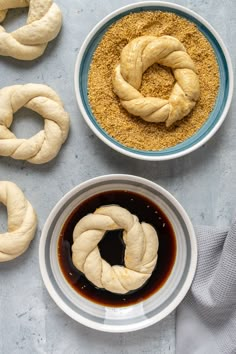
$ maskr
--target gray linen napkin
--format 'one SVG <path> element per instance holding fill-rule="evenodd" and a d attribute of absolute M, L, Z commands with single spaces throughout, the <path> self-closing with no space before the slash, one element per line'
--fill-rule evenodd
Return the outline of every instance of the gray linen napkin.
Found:
<path fill-rule="evenodd" d="M 199 254 L 197 270 L 192 286 L 185 299 L 177 310 L 176 335 L 176 354 L 236 354 L 236 219 L 228 232 L 213 229 L 209 227 L 201 227 L 197 229 L 198 248 Z"/>

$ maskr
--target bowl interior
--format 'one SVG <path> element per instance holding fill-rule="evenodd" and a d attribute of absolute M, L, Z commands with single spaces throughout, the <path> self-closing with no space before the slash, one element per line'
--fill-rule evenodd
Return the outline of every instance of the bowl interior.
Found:
<path fill-rule="evenodd" d="M 41 239 L 40 250 L 40 257 L 41 269 L 45 284 L 53 298 L 62 309 L 73 318 L 82 323 L 90 327 L 101 330 L 115 332 L 120 332 L 139 329 L 147 326 L 163 318 L 175 308 L 182 299 L 190 285 L 195 270 L 196 260 L 196 243 L 194 233 L 190 222 L 186 214 L 180 205 L 164 190 L 150 181 L 148 186 L 144 179 L 136 178 L 128 180 L 121 177 L 117 177 L 107 180 L 96 179 L 93 183 L 77 187 L 63 198 L 52 211 L 45 225 Z M 162 287 L 155 293 L 145 300 L 136 304 L 125 307 L 108 307 L 96 304 L 79 295 L 68 283 L 62 273 L 58 260 L 58 241 L 61 229 L 67 218 L 74 209 L 81 203 L 88 198 L 98 193 L 114 190 L 126 190 L 140 194 L 151 200 L 160 207 L 172 225 L 176 239 L 176 259 L 170 275 Z"/>
<path fill-rule="evenodd" d="M 130 156 L 144 159 L 146 157 L 150 159 L 160 158 L 182 155 L 193 150 L 202 144 L 207 139 L 211 132 L 216 131 L 223 120 L 228 110 L 227 101 L 230 100 L 229 95 L 231 78 L 228 64 L 229 58 L 226 57 L 222 42 L 217 34 L 207 23 L 207 22 L 192 12 L 177 5 L 171 4 L 156 4 L 140 6 L 137 4 L 130 8 L 119 12 L 109 17 L 96 26 L 87 38 L 77 59 L 77 69 L 75 72 L 75 87 L 77 94 L 77 98 L 82 112 L 87 122 L 94 132 L 104 141 L 113 148 Z M 91 109 L 88 98 L 88 75 L 90 66 L 94 52 L 105 33 L 111 25 L 122 17 L 134 12 L 151 11 L 156 11 L 158 10 L 175 13 L 175 14 L 185 18 L 196 25 L 200 31 L 209 41 L 214 51 L 219 66 L 220 84 L 218 95 L 213 110 L 203 126 L 191 137 L 181 143 L 169 148 L 159 151 L 148 151 L 133 149 L 125 146 L 120 143 L 107 134 L 101 127 L 96 120 Z"/>

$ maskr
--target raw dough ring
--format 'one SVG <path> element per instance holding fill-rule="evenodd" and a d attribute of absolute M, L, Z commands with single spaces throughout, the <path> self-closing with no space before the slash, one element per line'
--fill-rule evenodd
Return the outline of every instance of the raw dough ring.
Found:
<path fill-rule="evenodd" d="M 145 121 L 158 123 L 164 121 L 167 127 L 186 116 L 194 107 L 199 97 L 200 92 L 198 76 L 197 77 L 195 66 L 182 43 L 176 38 L 169 36 L 163 36 L 159 37 L 151 36 L 141 36 L 128 43 L 123 49 L 121 55 L 120 64 L 115 67 L 113 78 L 113 83 L 114 91 L 119 97 L 122 105 L 130 114 L 143 118 Z M 152 97 L 145 97 L 138 91 L 141 85 L 143 74 L 154 62 L 171 68 L 176 81 L 168 100 Z"/>
<path fill-rule="evenodd" d="M 0 202 L 7 206 L 8 220 L 8 230 L 6 233 L 0 234 L 0 262 L 8 261 L 13 259 L 19 256 L 26 251 L 30 243 L 34 236 L 37 225 L 37 218 L 33 208 L 29 202 L 25 197 L 23 193 L 16 184 L 6 181 L 0 181 Z"/>
<path fill-rule="evenodd" d="M 62 15 L 59 7 L 50 0 L 0 0 L 0 23 L 5 19 L 8 9 L 23 7 L 29 7 L 29 11 L 27 20 L 27 24 L 16 30 L 8 34 L 1 25 L 0 27 L 0 55 L 7 56 L 22 60 L 32 60 L 42 55 L 49 41 L 53 40 L 59 33 L 62 23 Z"/>
<path fill-rule="evenodd" d="M 84 273 L 87 278 L 96 286 L 100 288 L 104 288 L 109 291 L 115 293 L 123 294 L 141 287 L 151 275 L 157 262 L 158 238 L 156 231 L 151 225 L 144 222 L 140 223 L 137 217 L 122 207 L 115 205 L 107 205 L 99 208 L 92 214 L 88 214 L 79 221 L 75 227 L 73 234 L 72 257 L 73 263 L 77 269 Z M 115 229 L 123 229 L 123 239 L 126 246 L 124 260 L 125 266 L 112 266 L 102 259 L 99 250 L 97 246 L 107 230 L 113 230 Z"/>
<path fill-rule="evenodd" d="M 37 164 L 48 162 L 56 156 L 67 137 L 69 129 L 69 117 L 67 112 L 63 109 L 63 104 L 57 94 L 49 86 L 38 84 L 27 84 L 25 85 L 17 85 L 6 87 L 0 90 L 0 156 L 9 156 L 15 159 L 27 160 L 32 163 Z M 13 114 L 23 106 L 35 111 L 45 119 L 44 129 L 29 139 L 17 139 L 15 135 L 8 129 L 11 125 L 13 120 Z"/>

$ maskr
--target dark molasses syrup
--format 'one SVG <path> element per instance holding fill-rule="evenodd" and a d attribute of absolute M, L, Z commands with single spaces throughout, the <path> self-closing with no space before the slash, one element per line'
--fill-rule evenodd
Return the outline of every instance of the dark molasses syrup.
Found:
<path fill-rule="evenodd" d="M 58 249 L 58 253 L 59 263 L 64 276 L 68 282 L 79 294 L 92 301 L 101 305 L 116 307 L 126 306 L 137 303 L 146 299 L 160 289 L 167 279 L 170 274 L 174 264 L 176 255 L 176 242 L 173 229 L 169 221 L 165 215 L 156 204 L 142 195 L 128 191 L 109 191 L 92 196 L 78 206 L 71 214 L 66 221 L 63 227 L 59 238 Z M 140 288 L 124 295 L 112 293 L 103 289 L 99 289 L 89 282 L 83 274 L 75 268 L 72 262 L 71 249 L 73 242 L 72 238 L 74 227 L 80 219 L 89 213 L 93 213 L 95 209 L 103 205 L 109 204 L 116 204 L 127 209 L 133 214 L 137 215 L 140 222 L 150 223 L 156 230 L 158 235 L 159 240 L 158 259 L 157 264 L 151 276 L 145 284 Z M 123 230 L 116 230 L 114 231 L 107 231 L 98 245 L 102 258 L 107 261 L 110 265 L 124 265 L 124 258 L 125 246 L 122 238 Z"/>

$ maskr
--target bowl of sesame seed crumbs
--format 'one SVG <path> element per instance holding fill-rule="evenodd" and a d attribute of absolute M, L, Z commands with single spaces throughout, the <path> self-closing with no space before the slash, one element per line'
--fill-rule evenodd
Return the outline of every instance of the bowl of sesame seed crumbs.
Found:
<path fill-rule="evenodd" d="M 219 129 L 227 115 L 231 103 L 233 91 L 233 73 L 231 60 L 228 52 L 222 40 L 218 34 L 207 21 L 191 10 L 176 4 L 154 1 L 156 2 L 142 2 L 129 5 L 116 10 L 99 22 L 87 36 L 78 54 L 75 67 L 74 78 L 75 92 L 79 108 L 85 121 L 91 129 L 102 141 L 115 150 L 123 154 L 134 158 L 153 161 L 173 159 L 188 154 L 205 144 Z M 120 97 L 115 93 L 113 85 L 114 71 L 120 61 L 122 50 L 134 39 L 143 36 L 154 36 L 158 38 L 162 36 L 171 36 L 182 43 L 195 66 L 199 81 L 200 95 L 196 103 L 189 113 L 169 127 L 163 122 L 156 123 L 144 120 L 124 109 Z M 144 98 L 148 97 L 159 98 L 167 103 L 171 96 L 177 80 L 173 68 L 156 62 L 143 72 L 141 85 L 136 93 Z"/>

